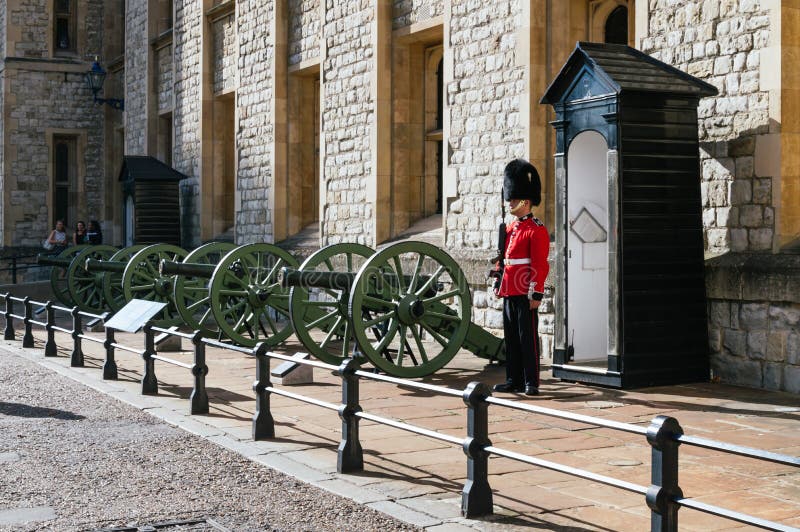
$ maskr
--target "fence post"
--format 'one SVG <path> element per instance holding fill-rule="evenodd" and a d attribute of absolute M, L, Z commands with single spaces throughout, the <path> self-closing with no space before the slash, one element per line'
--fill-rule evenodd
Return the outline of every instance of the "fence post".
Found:
<path fill-rule="evenodd" d="M 47 340 L 45 345 L 44 354 L 45 357 L 53 357 L 57 356 L 57 346 L 55 340 L 55 331 L 53 327 L 55 326 L 55 310 L 52 301 L 47 301 L 45 305 L 46 315 L 46 320 Z"/>
<path fill-rule="evenodd" d="M 682 435 L 683 431 L 676 419 L 668 416 L 658 416 L 651 422 L 647 432 L 647 441 L 652 446 L 651 457 L 651 485 L 648 489 L 646 496 L 646 501 L 651 510 L 651 532 L 678 532 L 678 511 L 680 506 L 672 501 L 676 498 L 682 498 L 683 495 L 678 483 L 679 442 L 675 440 L 675 436 Z"/>
<path fill-rule="evenodd" d="M 463 444 L 463 449 L 467 457 L 467 478 L 462 493 L 462 516 L 469 518 L 489 515 L 493 514 L 493 496 L 488 480 L 488 463 L 489 453 L 483 449 L 491 444 L 488 435 L 488 404 L 485 399 L 491 395 L 491 391 L 488 386 L 480 382 L 471 382 L 465 389 L 463 393 L 463 401 L 468 406 L 467 435 Z"/>
<path fill-rule="evenodd" d="M 144 362 L 144 372 L 141 380 L 142 388 L 142 394 L 146 395 L 150 394 L 153 395 L 158 393 L 158 382 L 154 370 L 154 361 L 152 357 L 155 355 L 154 336 L 154 332 L 152 328 L 152 324 L 149 322 L 142 327 L 145 334 L 145 346 L 142 355 Z"/>
<path fill-rule="evenodd" d="M 22 347 L 27 348 L 34 347 L 34 338 L 32 334 L 32 304 L 30 298 L 26 296 L 23 301 L 24 309 L 24 317 L 23 321 L 25 330 L 22 342 Z"/>
<path fill-rule="evenodd" d="M 4 297 L 5 297 L 5 321 L 6 321 L 4 333 L 4 340 L 15 340 L 15 335 L 13 327 L 13 301 L 12 297 L 10 293 L 6 293 Z"/>
<path fill-rule="evenodd" d="M 206 364 L 206 347 L 203 338 L 202 332 L 198 330 L 194 334 L 191 341 L 194 345 L 194 365 L 191 370 L 194 377 L 194 387 L 190 397 L 190 414 L 207 414 L 209 411 L 209 405 L 208 396 L 206 388 L 206 376 L 208 373 L 208 367 Z"/>
<path fill-rule="evenodd" d="M 84 367 L 84 358 L 82 350 L 82 342 L 81 338 L 82 332 L 82 318 L 80 314 L 80 311 L 77 306 L 72 309 L 71 313 L 73 321 L 73 326 L 71 335 L 73 339 L 73 350 L 71 356 L 71 361 L 70 365 L 73 367 Z"/>
<path fill-rule="evenodd" d="M 114 345 L 115 341 L 115 332 L 113 328 L 105 326 L 105 323 L 109 317 L 109 313 L 104 313 L 103 319 L 105 329 L 105 340 L 103 344 L 105 349 L 105 358 L 103 366 L 103 380 L 118 380 L 118 370 L 115 358 L 115 349 Z"/>
<path fill-rule="evenodd" d="M 338 447 L 337 460 L 337 472 L 344 473 L 363 471 L 363 452 L 359 439 L 359 418 L 356 414 L 362 411 L 359 402 L 359 378 L 356 373 L 360 366 L 354 358 L 343 360 L 338 370 L 342 379 L 342 404 L 337 411 L 342 421 L 342 437 Z"/>
<path fill-rule="evenodd" d="M 270 380 L 270 361 L 267 355 L 268 347 L 264 342 L 260 342 L 253 350 L 253 353 L 256 358 L 256 379 L 253 385 L 253 390 L 256 395 L 256 406 L 253 418 L 253 440 L 269 439 L 275 437 L 274 420 L 270 410 L 270 404 L 271 394 L 268 389 L 272 386 Z"/>
<path fill-rule="evenodd" d="M 17 284 L 17 257 L 13 255 L 12 260 L 12 284 Z"/>

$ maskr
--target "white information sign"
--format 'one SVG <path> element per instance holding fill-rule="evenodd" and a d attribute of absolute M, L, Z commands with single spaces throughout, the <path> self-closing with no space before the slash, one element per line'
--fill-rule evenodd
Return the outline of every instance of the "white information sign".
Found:
<path fill-rule="evenodd" d="M 106 327 L 121 331 L 134 333 L 139 331 L 144 325 L 149 320 L 163 309 L 168 303 L 136 299 L 133 299 L 128 303 L 109 320 L 105 324 Z"/>

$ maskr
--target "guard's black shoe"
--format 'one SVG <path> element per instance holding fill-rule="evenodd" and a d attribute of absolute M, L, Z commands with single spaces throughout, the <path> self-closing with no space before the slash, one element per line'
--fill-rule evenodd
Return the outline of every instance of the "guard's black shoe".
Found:
<path fill-rule="evenodd" d="M 530 385 L 526 385 L 525 387 L 524 394 L 528 396 L 535 396 L 539 394 L 539 391 L 537 387 Z"/>
<path fill-rule="evenodd" d="M 510 382 L 503 383 L 494 385 L 493 390 L 494 392 L 507 393 L 514 393 L 523 391 L 523 386 L 515 384 Z"/>

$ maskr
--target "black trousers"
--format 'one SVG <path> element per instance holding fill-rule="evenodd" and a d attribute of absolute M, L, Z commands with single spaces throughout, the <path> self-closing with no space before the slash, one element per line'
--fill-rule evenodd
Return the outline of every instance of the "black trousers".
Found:
<path fill-rule="evenodd" d="M 506 371 L 507 381 L 516 385 L 533 386 L 539 388 L 539 347 L 538 324 L 538 311 L 530 309 L 530 304 L 526 295 L 504 297 L 503 319 L 506 348 Z"/>

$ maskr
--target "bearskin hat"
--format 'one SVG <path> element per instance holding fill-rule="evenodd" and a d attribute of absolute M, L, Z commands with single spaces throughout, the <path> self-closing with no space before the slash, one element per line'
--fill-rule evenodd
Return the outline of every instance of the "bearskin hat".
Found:
<path fill-rule="evenodd" d="M 539 205 L 541 201 L 541 186 L 539 174 L 533 165 L 529 162 L 523 159 L 514 159 L 507 164 L 504 171 L 504 181 L 503 185 L 504 199 L 506 201 L 513 199 L 529 199 L 533 205 Z"/>

